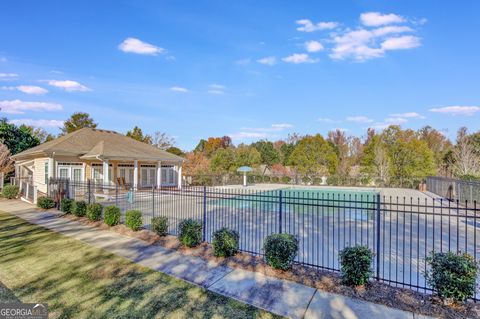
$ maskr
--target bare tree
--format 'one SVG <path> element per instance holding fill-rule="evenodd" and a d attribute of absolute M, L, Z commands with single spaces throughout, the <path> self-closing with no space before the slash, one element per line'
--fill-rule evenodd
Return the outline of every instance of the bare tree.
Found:
<path fill-rule="evenodd" d="M 163 132 L 158 131 L 153 134 L 152 143 L 152 144 L 160 149 L 165 150 L 175 145 L 175 139 L 172 137 Z"/>
<path fill-rule="evenodd" d="M 3 179 L 5 175 L 14 170 L 14 162 L 11 158 L 11 154 L 8 148 L 4 144 L 0 143 L 0 178 L 2 178 Z"/>
<path fill-rule="evenodd" d="M 376 174 L 382 181 L 387 182 L 389 177 L 389 161 L 387 152 L 384 146 L 379 143 L 375 147 L 374 152 L 375 156 L 374 161 L 375 162 Z"/>
<path fill-rule="evenodd" d="M 472 140 L 468 134 L 468 131 L 466 127 L 459 128 L 457 135 L 457 142 L 455 147 L 453 150 L 453 165 L 454 171 L 458 176 L 471 175 L 476 175 L 480 173 L 480 159 L 478 155 L 475 151 L 475 147 Z"/>

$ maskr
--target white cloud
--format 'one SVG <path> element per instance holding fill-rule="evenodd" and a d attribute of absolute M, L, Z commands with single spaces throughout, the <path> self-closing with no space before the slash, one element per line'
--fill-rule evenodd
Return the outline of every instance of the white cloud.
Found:
<path fill-rule="evenodd" d="M 18 125 L 24 124 L 29 126 L 40 127 L 59 127 L 63 126 L 64 122 L 65 121 L 59 120 L 54 120 L 38 119 L 38 120 L 26 118 L 24 119 L 18 119 L 10 120 L 11 123 Z"/>
<path fill-rule="evenodd" d="M 384 119 L 385 123 L 398 125 L 403 124 L 409 121 L 408 120 L 408 119 L 401 117 L 389 117 L 389 118 Z"/>
<path fill-rule="evenodd" d="M 304 53 L 295 53 L 291 55 L 283 58 L 282 59 L 284 62 L 296 64 L 307 63 L 314 63 L 318 62 L 318 59 L 312 59 L 308 54 Z"/>
<path fill-rule="evenodd" d="M 256 139 L 261 139 L 272 138 L 277 137 L 277 133 L 284 131 L 288 129 L 293 128 L 293 124 L 283 123 L 276 123 L 278 124 L 273 124 L 269 127 L 251 128 L 246 127 L 242 128 L 240 132 L 234 133 L 229 135 L 233 140 Z"/>
<path fill-rule="evenodd" d="M 0 57 L 0 62 L 5 63 L 8 61 L 6 57 Z"/>
<path fill-rule="evenodd" d="M 302 26 L 297 27 L 297 30 L 303 32 L 312 32 L 321 30 L 325 30 L 334 29 L 338 26 L 338 22 L 325 22 L 313 23 L 311 20 L 307 19 L 296 20 L 296 23 Z"/>
<path fill-rule="evenodd" d="M 308 52 L 318 52 L 323 50 L 324 48 L 322 44 L 320 42 L 312 40 L 305 43 L 305 47 Z"/>
<path fill-rule="evenodd" d="M 128 53 L 132 53 L 146 55 L 157 55 L 166 51 L 165 49 L 146 42 L 144 42 L 136 38 L 129 37 L 122 42 L 118 47 L 122 51 Z"/>
<path fill-rule="evenodd" d="M 42 95 L 48 93 L 48 90 L 38 86 L 20 85 L 15 88 L 22 92 L 27 94 Z"/>
<path fill-rule="evenodd" d="M 319 118 L 317 119 L 319 122 L 328 123 L 337 123 L 340 121 L 336 121 L 330 118 Z"/>
<path fill-rule="evenodd" d="M 5 80 L 5 79 L 7 80 L 18 77 L 18 74 L 14 73 L 0 73 L 0 80 Z"/>
<path fill-rule="evenodd" d="M 410 118 L 411 119 L 425 119 L 426 117 L 415 112 L 407 112 L 405 113 L 400 113 L 390 114 L 391 117 Z"/>
<path fill-rule="evenodd" d="M 445 114 L 456 115 L 460 115 L 471 116 L 478 112 L 480 112 L 480 107 L 478 106 L 445 106 L 447 107 L 433 108 L 429 110 L 432 112 L 441 113 Z"/>
<path fill-rule="evenodd" d="M 368 12 L 366 13 L 362 13 L 360 16 L 361 23 L 366 26 L 378 26 L 392 24 L 396 24 L 406 22 L 406 19 L 398 15 L 392 13 L 390 14 L 384 14 L 377 12 Z"/>
<path fill-rule="evenodd" d="M 182 93 L 186 93 L 190 91 L 186 88 L 177 86 L 172 86 L 174 87 L 170 87 L 170 90 L 176 92 Z"/>
<path fill-rule="evenodd" d="M 224 85 L 216 84 L 212 84 L 208 86 L 210 87 L 209 88 L 207 92 L 210 94 L 217 95 L 224 95 L 225 93 L 226 88 Z"/>
<path fill-rule="evenodd" d="M 88 91 L 91 90 L 87 87 L 83 85 L 78 82 L 71 80 L 48 80 L 47 83 L 52 86 L 63 89 L 68 92 L 81 91 Z"/>
<path fill-rule="evenodd" d="M 406 26 L 386 26 L 368 30 L 362 28 L 340 34 L 333 37 L 334 46 L 330 54 L 331 59 L 340 60 L 351 58 L 357 61 L 364 61 L 373 58 L 382 57 L 387 50 L 411 49 L 420 46 L 420 38 L 409 35 L 397 37 L 391 35 L 415 31 L 411 28 Z"/>
<path fill-rule="evenodd" d="M 257 60 L 258 63 L 271 66 L 275 65 L 277 61 L 275 56 L 269 56 Z"/>
<path fill-rule="evenodd" d="M 29 102 L 20 100 L 8 100 L 0 101 L 0 107 L 1 111 L 10 114 L 23 114 L 29 111 L 59 111 L 63 109 L 62 105 L 53 103 L 41 102 Z"/>
<path fill-rule="evenodd" d="M 361 123 L 372 123 L 373 121 L 373 120 L 365 116 L 350 116 L 345 119 L 350 122 Z"/>
<path fill-rule="evenodd" d="M 386 39 L 381 45 L 381 48 L 385 50 L 393 50 L 408 49 L 415 48 L 419 46 L 420 46 L 420 38 L 419 38 L 415 36 L 407 35 L 409 36 L 404 36 Z"/>
<path fill-rule="evenodd" d="M 40 95 L 44 94 L 48 92 L 46 89 L 36 86 L 32 86 L 22 85 L 20 86 L 15 86 L 17 87 L 11 86 L 4 86 L 0 88 L 2 90 L 12 91 L 17 90 L 27 94 L 31 94 Z"/>

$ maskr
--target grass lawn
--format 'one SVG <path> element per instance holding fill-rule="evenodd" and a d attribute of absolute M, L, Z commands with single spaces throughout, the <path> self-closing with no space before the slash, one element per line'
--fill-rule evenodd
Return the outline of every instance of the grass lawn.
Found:
<path fill-rule="evenodd" d="M 25 302 L 37 302 L 48 303 L 51 317 L 60 318 L 78 317 L 83 318 L 188 318 L 277 318 L 272 314 L 219 295 L 185 282 L 133 263 L 128 260 L 62 235 L 31 224 L 9 214 L 0 212 L 0 302 L 18 300 Z"/>

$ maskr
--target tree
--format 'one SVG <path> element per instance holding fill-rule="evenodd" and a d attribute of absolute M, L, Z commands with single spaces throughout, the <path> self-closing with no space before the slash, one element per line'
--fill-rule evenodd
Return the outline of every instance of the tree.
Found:
<path fill-rule="evenodd" d="M 205 146 L 207 142 L 205 139 L 201 139 L 197 145 L 194 150 L 194 152 L 204 152 L 205 148 Z"/>
<path fill-rule="evenodd" d="M 164 132 L 156 131 L 153 135 L 152 140 L 152 144 L 158 148 L 164 150 L 174 146 L 175 144 L 175 140 L 174 138 L 169 136 L 165 133 Z"/>
<path fill-rule="evenodd" d="M 188 176 L 203 175 L 208 173 L 210 167 L 210 163 L 208 159 L 203 152 L 190 152 L 185 154 L 185 161 L 182 166 L 184 170 L 185 175 Z"/>
<path fill-rule="evenodd" d="M 82 128 L 96 128 L 98 124 L 94 122 L 93 117 L 92 119 L 88 113 L 80 112 L 75 112 L 64 123 L 64 125 L 61 129 L 61 135 L 65 135 L 66 134 L 71 133 Z"/>
<path fill-rule="evenodd" d="M 29 126 L 22 125 L 18 127 L 13 124 L 8 122 L 8 119 L 2 118 L 0 121 L 0 142 L 4 144 L 9 150 L 13 155 L 33 147 L 39 145 L 40 143 L 39 139 L 32 134 L 32 130 Z"/>
<path fill-rule="evenodd" d="M 166 149 L 166 151 L 170 153 L 174 154 L 178 156 L 184 156 L 185 154 L 182 150 L 174 146 L 172 146 Z"/>
<path fill-rule="evenodd" d="M 427 126 L 423 127 L 417 131 L 417 135 L 418 139 L 426 142 L 428 146 L 432 151 L 434 155 L 436 167 L 439 169 L 443 168 L 444 164 L 443 160 L 447 152 L 451 150 L 452 146 L 451 142 L 439 131 L 427 125 Z"/>
<path fill-rule="evenodd" d="M 215 173 L 220 174 L 224 174 L 233 171 L 235 167 L 235 156 L 232 148 L 225 149 L 220 147 L 212 156 L 210 162 L 210 169 Z"/>
<path fill-rule="evenodd" d="M 335 173 L 338 165 L 338 158 L 332 146 L 326 141 L 323 138 L 320 134 L 313 136 L 306 136 L 299 141 L 292 153 L 290 157 L 290 164 L 296 167 L 300 173 L 304 174 L 311 177 L 317 174 Z"/>
<path fill-rule="evenodd" d="M 240 146 L 236 148 L 234 152 L 235 160 L 235 169 L 242 166 L 248 166 L 252 167 L 257 165 L 260 164 L 261 160 L 261 154 L 253 147 L 246 146 L 244 145 L 240 145 Z"/>
<path fill-rule="evenodd" d="M 260 162 L 265 165 L 264 171 L 263 172 L 263 176 L 265 173 L 267 168 L 271 169 L 272 165 L 276 164 L 280 162 L 280 156 L 279 152 L 275 148 L 273 143 L 269 141 L 265 140 L 262 140 L 252 144 L 252 148 L 253 147 L 260 153 L 261 159 L 260 157 Z"/>
<path fill-rule="evenodd" d="M 385 183 L 388 183 L 390 170 L 390 162 L 387 151 L 386 146 L 381 139 L 380 135 L 372 135 L 365 146 L 363 155 L 361 163 L 362 167 L 361 171 L 368 174 L 374 178 L 378 178 Z"/>
<path fill-rule="evenodd" d="M 220 137 L 209 137 L 204 145 L 204 151 L 207 156 L 207 157 L 211 157 L 218 149 L 223 148 L 224 142 L 222 138 Z"/>
<path fill-rule="evenodd" d="M 40 143 L 44 143 L 52 140 L 56 138 L 51 134 L 49 133 L 44 129 L 39 127 L 35 128 L 31 127 L 32 131 L 32 135 L 36 137 L 40 142 Z"/>
<path fill-rule="evenodd" d="M 143 142 L 147 144 L 152 144 L 152 137 L 149 135 L 144 135 L 142 129 L 137 126 L 135 126 L 132 131 L 128 131 L 126 134 L 126 136 L 130 137 L 138 141 Z"/>
<path fill-rule="evenodd" d="M 285 166 L 289 165 L 289 161 L 291 154 L 295 148 L 295 144 L 288 143 L 284 143 L 280 148 L 281 160 L 282 164 Z"/>
<path fill-rule="evenodd" d="M 11 172 L 14 170 L 14 162 L 11 158 L 11 154 L 9 149 L 8 149 L 6 145 L 0 143 L 0 176 L 3 176 L 2 177 Z"/>
<path fill-rule="evenodd" d="M 470 175 L 475 176 L 480 174 L 480 157 L 475 147 L 475 141 L 472 137 L 468 135 L 468 131 L 466 127 L 463 127 L 458 130 L 456 144 L 453 150 L 453 169 L 455 174 L 460 177 Z"/>
<path fill-rule="evenodd" d="M 349 159 L 349 148 L 348 139 L 344 131 L 337 128 L 336 130 L 328 132 L 328 136 L 327 140 L 333 145 L 337 154 L 339 162 L 338 171 L 339 175 L 343 176 L 347 176 L 349 171 L 350 166 Z"/>

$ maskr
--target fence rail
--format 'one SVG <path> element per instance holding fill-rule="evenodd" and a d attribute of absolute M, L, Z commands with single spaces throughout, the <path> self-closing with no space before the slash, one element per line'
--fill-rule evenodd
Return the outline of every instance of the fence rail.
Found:
<path fill-rule="evenodd" d="M 79 200 L 117 206 L 121 208 L 123 219 L 126 210 L 135 209 L 142 211 L 145 229 L 151 228 L 151 217 L 168 216 L 170 234 L 177 235 L 179 222 L 187 217 L 203 221 L 204 241 L 211 242 L 213 233 L 223 227 L 237 231 L 240 236 L 240 250 L 256 255 L 263 255 L 263 242 L 266 236 L 275 233 L 291 233 L 299 239 L 299 250 L 295 261 L 304 265 L 339 272 L 338 256 L 341 249 L 349 246 L 362 245 L 369 247 L 376 255 L 373 267 L 376 279 L 394 286 L 404 287 L 425 292 L 431 291 L 425 280 L 424 273 L 427 268 L 425 259 L 431 251 L 468 252 L 479 262 L 480 252 L 476 237 L 480 235 L 479 209 L 476 202 L 470 203 L 431 198 L 420 193 L 418 198 L 386 197 L 377 192 L 365 192 L 297 189 L 261 190 L 199 186 L 179 189 L 121 189 L 115 186 L 71 182 L 67 180 L 50 180 L 49 195 L 58 199 L 65 196 Z"/>
<path fill-rule="evenodd" d="M 433 193 L 448 199 L 450 200 L 470 203 L 471 204 L 475 202 L 480 202 L 480 181 L 476 181 L 462 180 L 443 177 L 427 177 L 426 184 L 427 182 L 427 190 Z"/>

